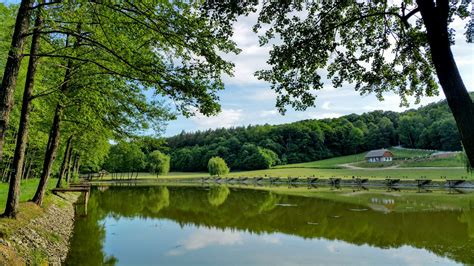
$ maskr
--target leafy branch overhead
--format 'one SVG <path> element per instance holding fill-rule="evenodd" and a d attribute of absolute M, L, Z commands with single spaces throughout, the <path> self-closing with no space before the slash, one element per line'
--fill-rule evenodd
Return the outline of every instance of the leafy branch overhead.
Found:
<path fill-rule="evenodd" d="M 195 6 L 178 3 L 157 3 L 142 1 L 137 3 L 132 1 L 123 1 L 119 3 L 97 2 L 85 2 L 79 5 L 67 2 L 56 5 L 46 23 L 42 33 L 53 37 L 51 42 L 63 44 L 62 47 L 43 52 L 41 56 L 71 59 L 82 65 L 93 66 L 99 69 L 101 74 L 109 74 L 126 79 L 131 82 L 137 82 L 143 86 L 155 89 L 155 94 L 173 99 L 178 110 L 189 116 L 195 109 L 206 115 L 214 114 L 220 110 L 216 92 L 224 88 L 220 77 L 224 73 L 231 75 L 233 64 L 224 60 L 219 53 L 239 52 L 232 41 L 213 32 L 207 20 L 195 12 Z M 64 43 L 65 36 L 79 38 L 81 42 L 79 49 L 74 49 L 73 43 Z"/>
<path fill-rule="evenodd" d="M 357 1 L 341 0 L 339 1 L 264 1 L 261 5 L 256 1 L 207 1 L 203 8 L 207 14 L 221 26 L 223 32 L 230 35 L 232 31 L 230 27 L 238 16 L 258 12 L 258 20 L 254 28 L 255 32 L 264 31 L 259 40 L 261 45 L 272 45 L 269 61 L 270 69 L 257 71 L 256 75 L 259 79 L 269 82 L 271 87 L 277 94 L 276 106 L 281 113 L 285 113 L 288 105 L 300 111 L 315 105 L 316 92 L 324 87 L 327 79 L 336 88 L 350 83 L 362 95 L 373 93 L 382 101 L 385 92 L 393 92 L 400 96 L 402 106 L 408 106 L 408 97 L 413 96 L 418 104 L 421 97 L 437 95 L 441 86 L 453 114 L 470 162 L 474 166 L 474 138 L 472 125 L 474 125 L 474 105 L 463 82 L 450 48 L 454 43 L 454 30 L 449 26 L 456 18 L 465 19 L 471 16 L 466 25 L 467 42 L 472 42 L 474 24 L 472 11 L 471 0 L 452 1 L 446 0 L 409 0 L 396 2 L 380 1 Z"/>
<path fill-rule="evenodd" d="M 303 110 L 315 103 L 315 90 L 321 90 L 325 84 L 325 78 L 329 79 L 334 87 L 340 87 L 346 83 L 355 83 L 355 89 L 362 94 L 374 93 L 382 101 L 384 92 L 393 91 L 401 97 L 401 105 L 408 105 L 407 96 L 415 96 L 418 102 L 420 97 L 438 95 L 438 88 L 435 69 L 432 62 L 425 27 L 420 14 L 420 9 L 414 1 L 404 1 L 400 4 L 390 4 L 385 1 L 266 1 L 261 5 L 257 24 L 253 27 L 255 32 L 265 29 L 260 38 L 260 45 L 273 44 L 268 63 L 272 69 L 255 72 L 258 78 L 269 82 L 278 95 L 277 106 L 283 114 L 286 110 L 286 106 L 290 105 L 298 110 Z M 223 20 L 231 17 L 256 11 L 257 2 L 241 2 L 231 1 L 235 6 L 211 1 L 206 8 L 208 13 Z M 457 16 L 463 19 L 469 16 L 468 6 L 470 1 L 450 1 L 448 19 L 450 23 Z M 451 29 L 449 39 L 454 43 L 454 33 Z M 470 33 L 471 25 L 466 34 L 471 37 Z"/>

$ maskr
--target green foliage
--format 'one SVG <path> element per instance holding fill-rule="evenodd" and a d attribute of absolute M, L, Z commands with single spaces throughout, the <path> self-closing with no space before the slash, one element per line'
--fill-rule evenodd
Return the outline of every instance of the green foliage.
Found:
<path fill-rule="evenodd" d="M 109 155 L 104 164 L 104 168 L 109 172 L 113 173 L 118 172 L 133 172 L 144 171 L 146 164 L 146 157 L 138 145 L 132 142 L 120 142 L 115 145 L 111 147 Z"/>
<path fill-rule="evenodd" d="M 43 6 L 42 13 L 45 22 L 41 30 L 41 48 L 39 52 L 41 58 L 37 70 L 28 147 L 25 166 L 31 165 L 30 176 L 37 176 L 41 172 L 53 114 L 56 106 L 62 106 L 61 139 L 57 159 L 53 166 L 53 172 L 57 170 L 62 160 L 65 139 L 74 135 L 73 151 L 81 155 L 81 170 L 85 172 L 98 172 L 105 163 L 107 168 L 119 171 L 131 171 L 144 170 L 143 157 L 136 148 L 131 149 L 129 155 L 125 152 L 104 162 L 109 150 L 111 140 L 118 142 L 127 141 L 152 129 L 158 133 L 162 132 L 164 123 L 174 118 L 178 111 L 186 115 L 196 111 L 209 115 L 219 111 L 217 92 L 224 88 L 221 78 L 222 74 L 232 74 L 233 64 L 223 59 L 221 54 L 239 52 L 232 39 L 217 32 L 197 7 L 197 3 L 157 2 L 143 1 L 138 3 L 124 2 L 117 4 L 103 3 L 63 2 L 59 1 Z M 0 3 L 0 69 L 3 69 L 10 44 L 18 6 Z M 16 105 L 12 111 L 5 149 L 5 158 L 0 166 L 1 172 L 9 166 L 15 144 L 14 138 L 21 106 Z M 154 138 L 140 137 L 140 149 L 146 155 L 162 147 L 162 141 Z M 15 94 L 15 102 L 21 102 L 26 64 L 22 64 Z M 174 100 L 176 111 L 171 112 L 167 99 Z M 72 71 L 69 79 L 65 81 L 66 65 Z"/>
<path fill-rule="evenodd" d="M 241 168 L 246 170 L 251 169 L 267 169 L 274 165 L 276 165 L 278 161 L 278 155 L 274 152 L 268 149 L 258 147 L 252 144 L 245 144 L 239 156 L 241 163 Z"/>
<path fill-rule="evenodd" d="M 229 173 L 229 169 L 226 163 L 222 158 L 218 157 L 213 157 L 209 160 L 208 165 L 208 170 L 210 175 L 213 176 L 224 176 Z"/>
<path fill-rule="evenodd" d="M 149 172 L 157 175 L 165 175 L 169 172 L 170 168 L 170 157 L 164 154 L 157 150 L 156 150 L 148 154 L 148 168 Z"/>
<path fill-rule="evenodd" d="M 409 110 L 402 113 L 375 111 L 359 115 L 353 114 L 334 119 L 308 120 L 282 125 L 263 125 L 201 131 L 180 134 L 166 139 L 171 151 L 171 170 L 176 171 L 207 171 L 207 161 L 214 156 L 218 156 L 224 159 L 233 170 L 244 170 L 265 169 L 277 165 L 294 164 L 319 161 L 307 167 L 322 168 L 339 168 L 338 164 L 354 162 L 338 158 L 371 150 L 401 145 L 410 148 L 455 151 L 460 150 L 460 137 L 453 118 L 445 101 L 440 101 L 415 110 Z M 410 158 L 430 155 L 431 151 L 398 149 L 394 151 L 396 158 Z M 320 161 L 331 157 L 336 157 L 334 161 Z M 358 160 L 364 162 L 364 153 Z"/>
<path fill-rule="evenodd" d="M 172 98 L 178 110 L 189 116 L 195 109 L 204 114 L 213 114 L 221 110 L 216 92 L 224 88 L 221 78 L 222 74 L 232 74 L 233 64 L 223 59 L 220 53 L 238 53 L 239 51 L 229 37 L 219 34 L 210 23 L 209 19 L 201 15 L 197 2 L 181 2 L 151 1 L 129 2 L 116 3 L 94 2 L 86 4 L 58 2 L 48 9 L 51 20 L 42 32 L 49 34 L 57 39 L 65 39 L 68 35 L 74 38 L 80 36 L 80 47 L 68 47 L 51 52 L 48 56 L 61 57 L 66 56 L 86 67 L 93 67 L 95 72 L 106 74 L 118 78 L 124 78 L 132 85 L 143 86 L 152 90 L 155 95 Z M 77 26 L 77 21 L 81 21 L 80 27 Z"/>
<path fill-rule="evenodd" d="M 268 62 L 272 68 L 256 72 L 257 77 L 268 82 L 278 95 L 276 105 L 283 114 L 289 104 L 298 111 L 314 105 L 316 97 L 314 92 L 323 88 L 328 78 L 334 87 L 341 87 L 346 83 L 355 84 L 355 90 L 363 94 L 373 93 L 382 101 L 384 92 L 394 92 L 400 96 L 402 105 L 408 105 L 407 96 L 414 96 L 418 102 L 422 96 L 438 95 L 438 85 L 427 32 L 426 20 L 420 13 L 422 6 L 416 1 L 389 2 L 381 1 L 267 1 L 260 5 L 257 1 L 231 2 L 211 1 L 203 7 L 212 19 L 219 22 L 222 29 L 231 35 L 234 18 L 254 12 L 258 9 L 258 19 L 253 31 L 260 33 L 260 42 L 262 46 L 273 43 Z M 469 1 L 455 1 L 438 8 L 445 8 L 446 16 L 441 18 L 432 14 L 434 20 L 443 19 L 449 33 L 448 40 L 454 43 L 454 32 L 448 25 L 457 17 L 465 18 L 470 16 Z M 435 1 L 425 1 L 423 13 L 443 13 L 431 10 L 425 6 L 437 6 Z M 472 33 L 472 20 L 467 33 Z M 438 34 L 444 34 L 439 30 Z"/>

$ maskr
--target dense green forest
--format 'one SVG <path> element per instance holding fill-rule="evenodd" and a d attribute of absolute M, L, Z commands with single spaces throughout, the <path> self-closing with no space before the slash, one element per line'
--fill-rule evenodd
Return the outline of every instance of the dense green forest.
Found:
<path fill-rule="evenodd" d="M 307 120 L 281 125 L 261 125 L 210 130 L 190 133 L 183 132 L 178 135 L 162 140 L 146 137 L 139 138 L 129 142 L 121 142 L 113 146 L 104 166 L 108 171 L 134 172 L 147 170 L 146 158 L 151 151 L 160 150 L 171 155 L 171 171 L 207 171 L 208 161 L 215 156 L 223 157 L 232 170 L 242 170 L 265 169 L 275 165 L 304 162 L 357 153 L 370 150 L 400 145 L 409 148 L 432 149 L 450 151 L 457 151 L 462 149 L 460 137 L 452 115 L 445 100 L 400 113 L 388 111 L 374 111 L 360 115 L 352 114 L 333 119 Z"/>

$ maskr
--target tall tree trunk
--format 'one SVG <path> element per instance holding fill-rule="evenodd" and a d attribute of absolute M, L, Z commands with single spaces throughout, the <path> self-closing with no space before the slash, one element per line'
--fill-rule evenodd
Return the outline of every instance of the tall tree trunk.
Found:
<path fill-rule="evenodd" d="M 77 150 L 74 154 L 73 162 L 71 172 L 71 177 L 72 177 L 76 175 L 76 171 L 78 159 L 78 154 Z"/>
<path fill-rule="evenodd" d="M 60 123 L 62 118 L 63 108 L 60 104 L 57 104 L 54 118 L 51 130 L 44 161 L 42 173 L 40 177 L 40 181 L 37 189 L 32 201 L 41 207 L 42 204 L 47 184 L 56 155 L 57 150 L 59 145 L 60 133 Z"/>
<path fill-rule="evenodd" d="M 436 6 L 433 0 L 417 0 L 417 1 L 427 32 L 431 55 L 437 74 L 440 83 L 457 125 L 461 138 L 464 147 L 471 166 L 474 166 L 474 105 L 460 75 L 450 47 L 448 28 L 449 4 L 449 0 L 436 0 Z"/>
<path fill-rule="evenodd" d="M 65 179 L 66 177 L 66 182 L 69 183 L 70 181 L 70 177 L 72 176 L 71 173 L 71 161 L 73 152 L 72 150 L 72 146 L 71 146 L 69 155 L 67 159 L 66 170 Z"/>
<path fill-rule="evenodd" d="M 74 136 L 70 136 L 67 141 L 67 143 L 64 155 L 62 164 L 60 170 L 58 178 L 58 181 L 56 186 L 57 188 L 61 187 L 61 183 L 63 179 L 67 169 L 68 162 L 69 156 L 71 152 L 71 145 L 73 137 Z"/>
<path fill-rule="evenodd" d="M 10 179 L 10 183 L 7 201 L 5 211 L 3 215 L 9 217 L 16 217 L 18 210 L 20 191 L 20 182 L 23 174 L 23 170 L 26 148 L 28 140 L 28 133 L 31 108 L 31 103 L 34 85 L 36 70 L 39 57 L 35 56 L 39 50 L 40 40 L 40 29 L 42 26 L 41 10 L 38 10 L 35 21 L 35 27 L 33 33 L 30 51 L 30 55 L 24 91 L 22 103 L 22 107 L 15 151 L 13 161 L 13 165 Z"/>
<path fill-rule="evenodd" d="M 22 171 L 22 175 L 21 175 L 20 179 L 24 179 L 24 175 L 28 164 L 29 163 L 28 152 L 28 148 L 27 151 L 25 153 L 25 159 L 23 161 Z"/>
<path fill-rule="evenodd" d="M 3 172 L 2 175 L 2 181 L 4 182 L 8 182 L 9 180 L 9 175 L 11 162 L 11 158 L 6 159 L 8 160 L 4 160 L 7 161 Z"/>
<path fill-rule="evenodd" d="M 23 179 L 27 179 L 29 178 L 32 166 L 33 159 L 31 158 L 33 157 L 30 157 L 28 165 L 26 169 L 25 170 L 24 174 Z"/>
<path fill-rule="evenodd" d="M 60 125 L 62 118 L 64 107 L 60 101 L 56 107 L 55 114 L 51 130 L 43 165 L 43 168 L 38 187 L 32 201 L 41 207 L 43 201 L 44 195 L 47 185 L 48 180 L 50 176 L 52 167 L 56 157 L 56 153 L 59 145 L 60 133 Z M 69 83 L 71 78 L 73 65 L 73 61 L 68 59 L 64 80 L 61 86 L 61 92 L 65 95 L 69 90 Z M 79 37 L 74 45 L 74 49 L 78 48 L 80 41 Z M 78 24 L 78 32 L 80 32 L 80 26 L 82 25 Z M 67 44 L 68 39 L 67 37 L 66 42 Z"/>
<path fill-rule="evenodd" d="M 12 40 L 3 76 L 2 83 L 0 89 L 0 161 L 2 158 L 6 131 L 8 127 L 10 113 L 14 104 L 13 97 L 16 86 L 18 75 L 21 64 L 23 51 L 26 38 L 25 35 L 28 31 L 31 12 L 31 8 L 33 4 L 34 0 L 22 0 L 18 12 L 15 24 L 14 32 L 12 36 Z"/>
<path fill-rule="evenodd" d="M 80 163 L 81 158 L 79 153 L 77 153 L 77 156 L 75 160 L 74 174 L 79 175 Z"/>

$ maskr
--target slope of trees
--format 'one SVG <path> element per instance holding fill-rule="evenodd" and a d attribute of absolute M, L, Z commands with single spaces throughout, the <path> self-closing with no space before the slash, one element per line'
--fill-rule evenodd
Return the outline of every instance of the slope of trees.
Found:
<path fill-rule="evenodd" d="M 399 145 L 412 148 L 435 149 L 450 151 L 458 151 L 462 149 L 461 140 L 452 115 L 445 101 L 440 101 L 415 110 L 409 110 L 402 113 L 378 111 L 371 112 L 360 115 L 353 114 L 334 119 L 308 120 L 282 125 L 263 125 L 201 131 L 190 133 L 183 133 L 167 139 L 168 144 L 171 151 L 171 169 L 177 171 L 206 171 L 207 161 L 214 156 L 222 157 L 229 165 L 231 169 L 238 170 L 265 169 L 277 164 L 284 164 L 311 161 L 338 156 L 353 154 L 369 150 Z"/>

